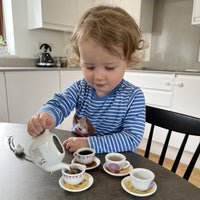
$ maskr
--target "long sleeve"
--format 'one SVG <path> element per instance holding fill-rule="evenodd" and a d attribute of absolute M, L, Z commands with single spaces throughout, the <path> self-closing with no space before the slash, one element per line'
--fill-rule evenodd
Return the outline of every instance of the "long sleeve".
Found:
<path fill-rule="evenodd" d="M 51 99 L 39 109 L 39 112 L 46 112 L 52 116 L 55 122 L 55 127 L 60 124 L 61 124 L 65 117 L 67 117 L 70 113 L 75 107 L 76 106 L 77 98 L 79 93 L 79 89 L 77 85 L 77 82 L 74 82 L 73 84 L 69 86 L 61 93 L 56 93 L 53 97 L 52 99 Z"/>

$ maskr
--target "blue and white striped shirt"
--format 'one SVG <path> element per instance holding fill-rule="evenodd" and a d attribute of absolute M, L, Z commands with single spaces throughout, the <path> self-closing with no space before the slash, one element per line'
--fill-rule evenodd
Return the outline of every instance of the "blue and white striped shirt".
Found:
<path fill-rule="evenodd" d="M 55 94 L 54 97 L 41 107 L 40 112 L 47 112 L 55 119 L 55 126 L 62 123 L 65 117 L 67 117 L 74 108 L 76 109 L 75 115 L 82 117 L 86 117 L 93 125 L 95 129 L 95 134 L 88 137 L 88 142 L 90 147 L 96 150 L 96 153 L 121 152 L 124 151 L 132 151 L 136 152 L 136 149 L 142 138 L 145 125 L 145 102 L 143 93 L 141 89 L 124 80 L 124 78 L 121 82 L 111 93 L 104 97 L 97 97 L 93 88 L 88 85 L 84 78 L 83 80 L 76 81 L 65 89 L 62 93 Z M 73 125 L 72 132 L 74 129 L 74 123 Z"/>

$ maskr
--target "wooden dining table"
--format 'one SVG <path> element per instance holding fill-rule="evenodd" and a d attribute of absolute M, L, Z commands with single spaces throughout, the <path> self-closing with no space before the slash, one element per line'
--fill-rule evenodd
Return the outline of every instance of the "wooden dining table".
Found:
<path fill-rule="evenodd" d="M 28 148 L 32 137 L 27 132 L 25 124 L 4 123 L 0 123 L 0 199 L 3 200 L 60 200 L 91 200 L 115 200 L 142 199 L 140 198 L 155 200 L 200 200 L 200 189 L 174 173 L 159 165 L 133 152 L 122 152 L 134 168 L 146 168 L 152 170 L 155 174 L 155 182 L 157 186 L 157 189 L 154 194 L 144 197 L 139 197 L 127 192 L 122 186 L 120 182 L 130 175 L 120 176 L 116 176 L 108 173 L 104 170 L 103 166 L 105 162 L 105 154 L 96 154 L 96 156 L 100 161 L 99 166 L 86 172 L 93 177 L 93 182 L 91 186 L 85 190 L 78 192 L 67 191 L 59 186 L 59 180 L 62 175 L 61 170 L 56 171 L 51 174 L 40 168 L 31 162 L 28 156 L 29 155 Z M 12 136 L 14 145 L 19 144 L 24 147 L 24 154 L 20 155 L 16 155 L 11 149 L 8 140 Z M 58 136 L 62 142 L 69 137 L 75 135 L 69 131 L 55 129 L 51 131 Z M 66 150 L 63 161 L 69 163 L 73 160 L 73 154 Z"/>

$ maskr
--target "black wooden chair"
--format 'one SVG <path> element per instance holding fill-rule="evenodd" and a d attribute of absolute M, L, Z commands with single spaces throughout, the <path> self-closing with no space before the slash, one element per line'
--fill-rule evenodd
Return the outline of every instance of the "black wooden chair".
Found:
<path fill-rule="evenodd" d="M 189 135 L 200 136 L 200 119 L 190 116 L 170 111 L 153 107 L 149 106 L 146 106 L 146 122 L 152 125 L 151 126 L 144 157 L 148 158 L 149 156 L 154 130 L 155 125 L 156 126 L 167 129 L 168 133 L 163 146 L 158 163 L 163 166 L 163 164 L 171 135 L 172 131 L 182 133 L 185 135 L 174 162 L 171 171 L 175 173 L 179 164 L 181 158 L 187 141 L 189 136 Z M 200 153 L 200 141 L 199 144 L 196 149 L 191 160 L 188 165 L 186 170 L 183 176 L 184 179 L 188 180 L 191 174 Z"/>

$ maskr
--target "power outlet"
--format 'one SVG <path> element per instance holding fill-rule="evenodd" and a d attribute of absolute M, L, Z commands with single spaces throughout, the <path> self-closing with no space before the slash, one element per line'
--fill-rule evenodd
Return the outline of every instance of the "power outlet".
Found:
<path fill-rule="evenodd" d="M 36 43 L 36 47 L 39 51 L 41 45 L 44 44 L 48 44 L 51 48 L 51 52 L 53 52 L 54 44 L 51 42 L 38 42 Z"/>

